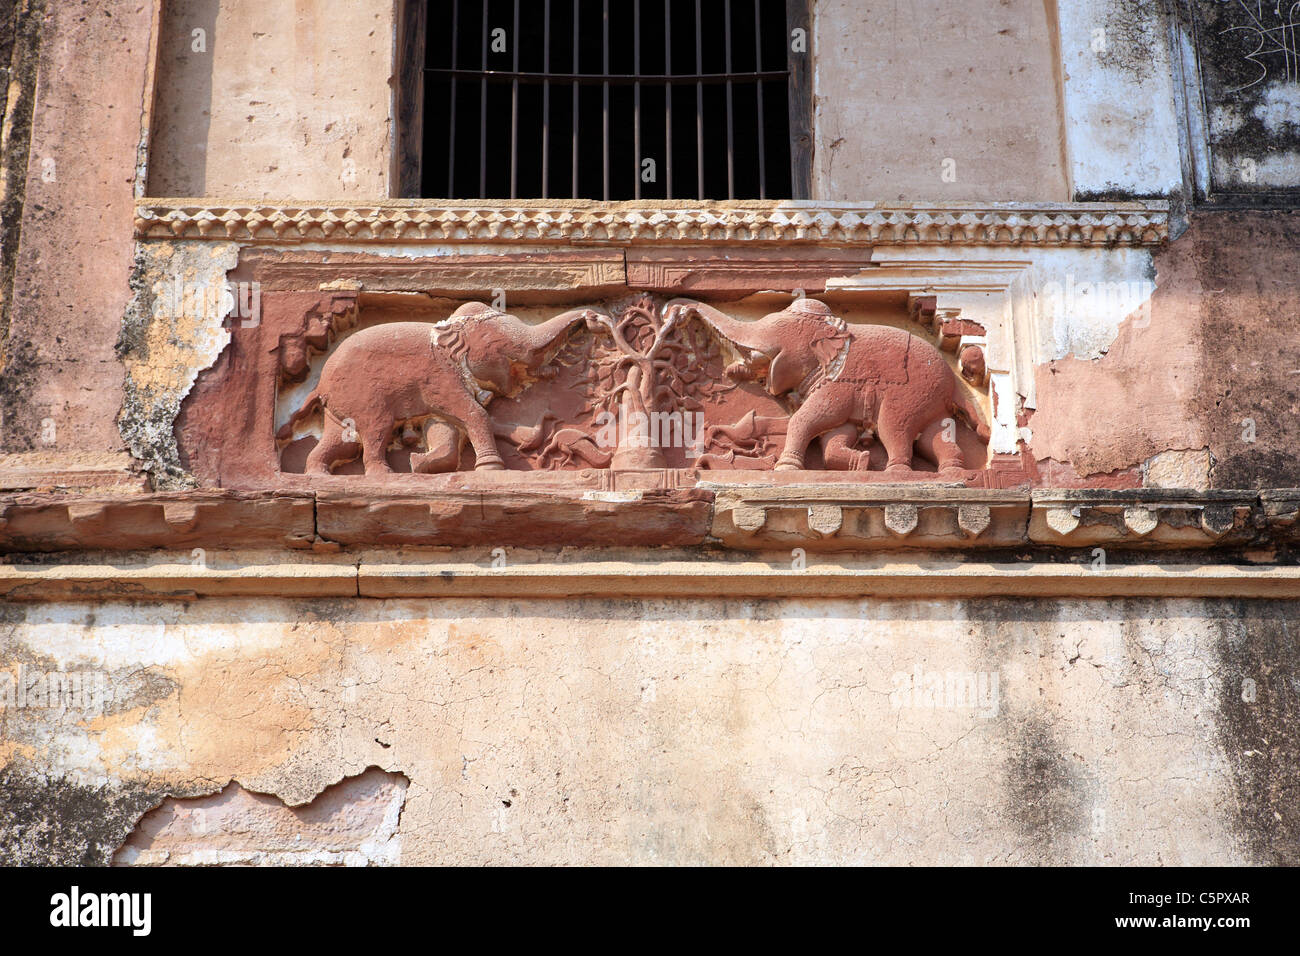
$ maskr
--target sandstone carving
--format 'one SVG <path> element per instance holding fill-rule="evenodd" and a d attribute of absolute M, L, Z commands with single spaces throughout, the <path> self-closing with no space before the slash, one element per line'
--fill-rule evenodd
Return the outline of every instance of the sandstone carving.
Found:
<path fill-rule="evenodd" d="M 741 358 L 727 370 L 736 379 L 765 379 L 767 390 L 774 396 L 790 396 L 797 406 L 787 423 L 784 450 L 775 465 L 775 470 L 802 470 L 809 443 L 823 435 L 829 468 L 866 469 L 866 458 L 852 447 L 873 431 L 888 452 L 887 472 L 910 472 L 915 447 L 943 473 L 961 473 L 965 456 L 955 438 L 957 424 L 950 416 L 959 415 L 987 442 L 989 434 L 973 405 L 968 401 L 938 349 L 904 330 L 877 325 L 852 330 L 821 301 L 800 298 L 787 308 L 755 322 L 739 322 L 706 305 L 688 300 L 672 300 L 665 309 L 669 314 L 695 312 L 739 351 Z"/>
<path fill-rule="evenodd" d="M 326 360 L 318 384 L 276 436 L 283 440 L 292 437 L 295 424 L 319 408 L 324 417 L 322 437 L 307 459 L 308 473 L 327 473 L 337 464 L 361 456 L 367 473 L 392 471 L 386 457 L 395 425 L 414 436 L 406 427 L 435 416 L 465 431 L 473 447 L 478 470 L 504 469 L 487 403 L 496 395 L 513 395 L 533 376 L 548 374 L 544 366 L 570 328 L 584 321 L 599 328 L 599 315 L 590 309 L 573 310 L 535 327 L 480 303 L 467 303 L 442 323 L 394 322 L 363 329 L 344 340 Z M 447 464 L 451 455 L 431 450 L 420 463 L 432 467 Z"/>
<path fill-rule="evenodd" d="M 649 298 L 643 298 L 621 310 L 609 328 L 613 347 L 595 354 L 589 383 L 590 406 L 605 423 L 617 423 L 617 447 L 610 460 L 613 468 L 660 468 L 665 466 L 661 437 L 653 432 L 656 421 L 679 425 L 683 433 L 678 444 L 695 442 L 683 414 L 701 409 L 701 401 L 727 385 L 722 379 L 721 355 L 717 344 L 699 324 L 688 323 L 686 310 L 667 308 L 660 312 Z"/>
<path fill-rule="evenodd" d="M 849 324 L 818 300 L 802 299 L 757 321 L 736 320 L 701 302 L 676 298 L 661 306 L 649 295 L 623 301 L 606 312 L 582 307 L 533 326 L 481 303 L 467 303 L 442 322 L 391 321 L 366 327 L 352 293 L 321 300 L 312 306 L 301 333 L 280 336 L 280 377 L 285 385 L 307 380 L 316 355 L 327 352 L 315 387 L 295 408 L 275 435 L 283 445 L 296 444 L 294 468 L 321 476 L 343 467 L 370 475 L 407 469 L 419 475 L 475 470 L 662 472 L 666 469 L 741 471 L 802 470 L 921 477 L 912 465 L 917 457 L 945 480 L 975 481 L 966 456 L 990 435 L 953 365 L 972 386 L 986 379 L 982 349 L 968 345 L 954 364 L 932 343 L 900 328 Z M 319 418 L 321 435 L 314 448 L 297 434 L 304 422 Z"/>

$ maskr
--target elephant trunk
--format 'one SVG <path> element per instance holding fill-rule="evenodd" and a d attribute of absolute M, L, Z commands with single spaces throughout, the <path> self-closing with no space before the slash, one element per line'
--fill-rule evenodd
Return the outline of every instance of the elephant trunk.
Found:
<path fill-rule="evenodd" d="M 689 299 L 682 298 L 670 301 L 665 308 L 670 310 L 675 307 L 681 307 L 695 313 L 718 334 L 737 347 L 748 352 L 755 352 L 770 356 L 777 348 L 770 340 L 766 320 L 742 321 L 734 319 L 708 305 Z"/>
<path fill-rule="evenodd" d="M 520 324 L 519 336 L 522 344 L 521 355 L 530 367 L 542 362 L 561 337 L 567 333 L 574 325 L 585 320 L 591 309 L 573 309 L 537 325 Z"/>

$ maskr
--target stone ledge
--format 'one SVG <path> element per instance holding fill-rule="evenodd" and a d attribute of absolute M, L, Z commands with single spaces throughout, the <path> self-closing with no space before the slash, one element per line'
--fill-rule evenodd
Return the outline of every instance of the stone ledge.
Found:
<path fill-rule="evenodd" d="M 149 488 L 147 476 L 134 467 L 134 462 L 128 453 L 105 454 L 29 452 L 0 454 L 0 492 L 77 491 L 116 494 L 126 492 L 147 492 Z"/>
<path fill-rule="evenodd" d="M 135 216 L 136 239 L 203 239 L 265 243 L 332 242 L 455 243 L 459 242 L 640 243 L 856 243 L 897 245 L 1080 246 L 1158 246 L 1168 239 L 1168 204 L 1158 201 L 1109 203 L 958 203 L 836 204 L 808 202 L 741 201 L 692 205 L 676 201 L 602 202 L 589 201 L 457 202 L 394 200 L 365 204 L 350 202 L 295 203 L 228 200 L 213 198 L 151 198 L 137 201 Z"/>
<path fill-rule="evenodd" d="M 1300 598 L 1300 567 L 1207 565 L 1113 564 L 1095 571 L 1087 561 L 1064 563 L 992 563 L 921 553 L 906 558 L 810 557 L 802 570 L 793 569 L 788 552 L 740 556 L 732 552 L 644 554 L 508 550 L 502 568 L 491 567 L 495 556 L 482 548 L 475 552 L 430 553 L 370 552 L 351 558 L 341 555 L 210 552 L 202 565 L 181 554 L 132 555 L 113 560 L 0 565 L 0 601 L 99 600 L 191 601 L 201 598 L 284 596 L 306 598 L 640 598 L 661 600 L 683 598 L 763 599 L 775 597 L 873 597 L 882 599 L 1066 597 Z"/>
<path fill-rule="evenodd" d="M 310 548 L 315 537 L 314 498 L 309 494 L 284 494 L 263 492 L 195 491 L 124 496 L 33 494 L 0 497 L 0 553 L 91 550 L 124 551 L 153 548 L 261 546 L 293 549 Z"/>
<path fill-rule="evenodd" d="M 799 547 L 811 552 L 899 550 L 1079 549 L 1102 545 L 1125 550 L 1233 550 L 1295 544 L 1300 538 L 1300 490 L 1203 492 L 1138 489 L 1120 491 L 995 489 L 929 484 L 779 484 L 702 482 L 692 487 L 609 490 L 555 487 L 552 473 L 541 486 L 526 490 L 518 485 L 478 490 L 392 491 L 366 485 L 270 492 L 203 491 L 109 496 L 30 494 L 0 496 L 0 553 L 254 548 L 335 550 L 374 547 L 692 547 L 714 545 L 745 552 Z"/>
<path fill-rule="evenodd" d="M 708 531 L 712 503 L 707 492 L 690 489 L 617 493 L 543 493 L 514 490 L 491 493 L 461 492 L 376 496 L 344 492 L 317 492 L 316 518 L 319 537 L 347 546 L 465 546 L 474 544 L 553 547 L 567 545 L 602 546 L 635 545 L 645 547 L 680 546 L 702 543 Z"/>

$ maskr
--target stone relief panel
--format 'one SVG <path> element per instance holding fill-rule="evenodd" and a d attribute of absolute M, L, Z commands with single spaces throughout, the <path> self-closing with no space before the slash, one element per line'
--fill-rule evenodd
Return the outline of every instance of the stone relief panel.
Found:
<path fill-rule="evenodd" d="M 570 309 L 532 324 L 482 302 L 464 303 L 446 315 L 410 314 L 392 322 L 372 318 L 352 293 L 312 302 L 294 332 L 279 336 L 277 384 L 271 426 L 278 472 L 310 481 L 334 474 L 380 478 L 397 473 L 692 471 L 698 473 L 795 473 L 810 480 L 924 480 L 988 485 L 988 384 L 982 348 L 961 344 L 963 335 L 984 333 L 951 310 L 899 310 L 898 326 L 846 321 L 831 304 L 804 297 L 758 319 L 743 319 L 699 300 L 642 295 Z"/>

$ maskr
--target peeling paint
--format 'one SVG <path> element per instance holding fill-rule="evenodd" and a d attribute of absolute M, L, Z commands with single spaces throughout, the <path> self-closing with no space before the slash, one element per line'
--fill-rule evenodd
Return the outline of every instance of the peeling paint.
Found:
<path fill-rule="evenodd" d="M 328 787 L 308 803 L 291 808 L 273 795 L 250 792 L 234 781 L 212 796 L 169 798 L 145 815 L 113 858 L 114 865 L 153 866 L 390 866 L 401 863 L 401 818 L 409 784 L 405 776 L 372 768 Z"/>
<path fill-rule="evenodd" d="M 151 472 L 156 490 L 193 487 L 195 483 L 182 465 L 173 427 L 182 403 L 201 371 L 212 366 L 230 339 L 230 330 L 222 326 L 233 305 L 224 294 L 227 274 L 238 265 L 238 245 L 231 243 L 138 242 L 131 283 L 134 294 L 124 319 L 116 350 L 126 367 L 125 401 L 118 419 L 120 431 L 135 457 Z"/>

